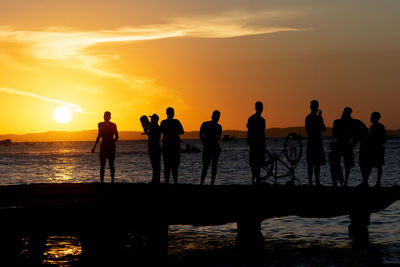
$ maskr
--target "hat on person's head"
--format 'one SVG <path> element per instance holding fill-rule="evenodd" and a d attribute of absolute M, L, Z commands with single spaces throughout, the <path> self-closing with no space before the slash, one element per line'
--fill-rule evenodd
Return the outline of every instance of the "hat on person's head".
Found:
<path fill-rule="evenodd" d="M 153 114 L 153 115 L 148 116 L 153 119 L 154 118 L 155 119 L 159 119 L 159 116 L 157 114 Z"/>

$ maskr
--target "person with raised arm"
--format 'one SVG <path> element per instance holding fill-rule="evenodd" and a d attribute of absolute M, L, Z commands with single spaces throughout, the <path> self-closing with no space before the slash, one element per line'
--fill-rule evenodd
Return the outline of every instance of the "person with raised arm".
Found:
<path fill-rule="evenodd" d="M 144 126 L 142 122 L 144 131 L 148 136 L 148 152 L 151 164 L 153 171 L 152 179 L 151 183 L 156 184 L 160 184 L 161 161 L 161 148 L 160 143 L 161 133 L 161 129 L 158 123 L 160 117 L 156 114 L 152 114 L 154 115 L 150 116 L 151 120 L 152 121 L 148 122 L 148 118 L 146 116 L 145 118 L 147 122 Z"/>

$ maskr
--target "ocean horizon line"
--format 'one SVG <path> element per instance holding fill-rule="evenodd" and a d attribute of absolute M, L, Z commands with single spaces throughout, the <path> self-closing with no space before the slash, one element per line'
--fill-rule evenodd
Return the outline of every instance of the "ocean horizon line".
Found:
<path fill-rule="evenodd" d="M 85 141 L 94 141 L 97 134 L 97 129 L 91 129 L 93 130 L 71 131 L 49 131 L 37 133 L 15 134 L 0 134 L 0 140 L 11 139 L 12 142 L 40 142 Z M 288 134 L 293 132 L 303 137 L 307 137 L 304 126 L 296 126 L 294 127 L 289 127 L 279 128 L 275 127 L 266 129 L 266 136 L 272 138 L 286 137 Z M 119 131 L 119 140 L 123 141 L 136 140 L 147 140 L 147 136 L 140 131 Z M 223 134 L 233 138 L 240 139 L 247 137 L 247 131 L 243 130 L 224 130 Z M 182 137 L 182 139 L 199 139 L 199 131 L 187 131 Z M 400 136 L 400 129 L 392 130 L 387 130 L 389 136 Z M 328 126 L 323 135 L 325 137 L 332 137 L 332 128 Z"/>

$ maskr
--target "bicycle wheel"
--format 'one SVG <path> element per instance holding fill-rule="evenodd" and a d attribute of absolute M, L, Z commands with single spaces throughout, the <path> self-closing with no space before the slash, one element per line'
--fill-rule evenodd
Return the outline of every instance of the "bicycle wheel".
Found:
<path fill-rule="evenodd" d="M 273 159 L 271 153 L 267 150 L 265 150 L 265 160 L 263 165 L 261 167 L 259 180 L 265 180 L 271 176 L 273 172 L 273 166 L 274 168 Z"/>
<path fill-rule="evenodd" d="M 295 165 L 300 161 L 302 155 L 303 149 L 301 140 L 300 136 L 295 133 L 291 133 L 285 138 L 284 147 L 284 153 L 287 160 L 290 164 Z"/>

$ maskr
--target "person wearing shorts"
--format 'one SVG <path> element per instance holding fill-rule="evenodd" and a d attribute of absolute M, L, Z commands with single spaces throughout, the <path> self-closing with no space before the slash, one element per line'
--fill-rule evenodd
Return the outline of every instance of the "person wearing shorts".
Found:
<path fill-rule="evenodd" d="M 344 186 L 347 186 L 349 178 L 351 168 L 355 166 L 353 151 L 355 146 L 357 142 L 355 135 L 354 122 L 351 116 L 353 110 L 349 107 L 345 107 L 343 111 L 340 119 L 335 120 L 333 124 L 332 135 L 336 138 L 337 142 L 337 148 L 339 152 L 341 158 L 343 158 L 344 166 L 345 169 Z"/>
<path fill-rule="evenodd" d="M 174 184 L 178 184 L 178 170 L 180 162 L 180 154 L 181 150 L 180 143 L 181 143 L 180 136 L 184 134 L 184 130 L 182 125 L 179 120 L 173 118 L 175 114 L 173 107 L 168 107 L 166 111 L 167 119 L 162 121 L 160 125 L 161 129 L 163 146 L 162 147 L 162 151 L 164 166 L 164 173 L 165 183 L 169 184 L 170 173 L 172 173 Z"/>
<path fill-rule="evenodd" d="M 305 125 L 306 131 L 308 135 L 307 142 L 307 149 L 306 153 L 308 174 L 309 184 L 313 186 L 312 178 L 314 172 L 315 181 L 317 186 L 320 186 L 320 166 L 325 164 L 325 155 L 322 138 L 322 133 L 326 128 L 322 116 L 322 112 L 319 108 L 319 102 L 316 100 L 312 100 L 310 103 L 310 108 L 311 112 L 306 116 L 305 121 Z"/>
<path fill-rule="evenodd" d="M 214 185 L 215 180 L 217 171 L 217 164 L 221 150 L 218 140 L 219 142 L 222 132 L 222 127 L 218 122 L 220 118 L 220 112 L 216 109 L 212 114 L 212 120 L 203 122 L 200 129 L 200 138 L 203 144 L 203 156 L 202 154 L 203 167 L 201 175 L 201 180 L 200 184 L 203 185 L 206 177 L 208 168 L 210 164 L 212 164 L 211 177 L 211 185 Z"/>
<path fill-rule="evenodd" d="M 248 128 L 247 135 L 247 143 L 249 146 L 249 164 L 251 168 L 252 174 L 252 184 L 258 183 L 260 178 L 260 174 L 261 168 L 265 161 L 265 137 L 266 121 L 261 115 L 263 111 L 263 103 L 258 100 L 255 104 L 256 113 L 249 117 L 246 126 Z"/>
<path fill-rule="evenodd" d="M 100 163 L 100 182 L 103 183 L 104 179 L 106 161 L 108 158 L 110 170 L 111 176 L 111 183 L 114 183 L 115 170 L 114 163 L 116 150 L 116 146 L 115 142 L 117 141 L 119 137 L 116 124 L 111 122 L 110 123 L 111 118 L 111 114 L 108 110 L 104 114 L 104 122 L 100 122 L 98 125 L 98 134 L 94 145 L 91 151 L 93 154 L 95 151 L 95 149 L 101 138 L 100 153 L 99 152 Z"/>

